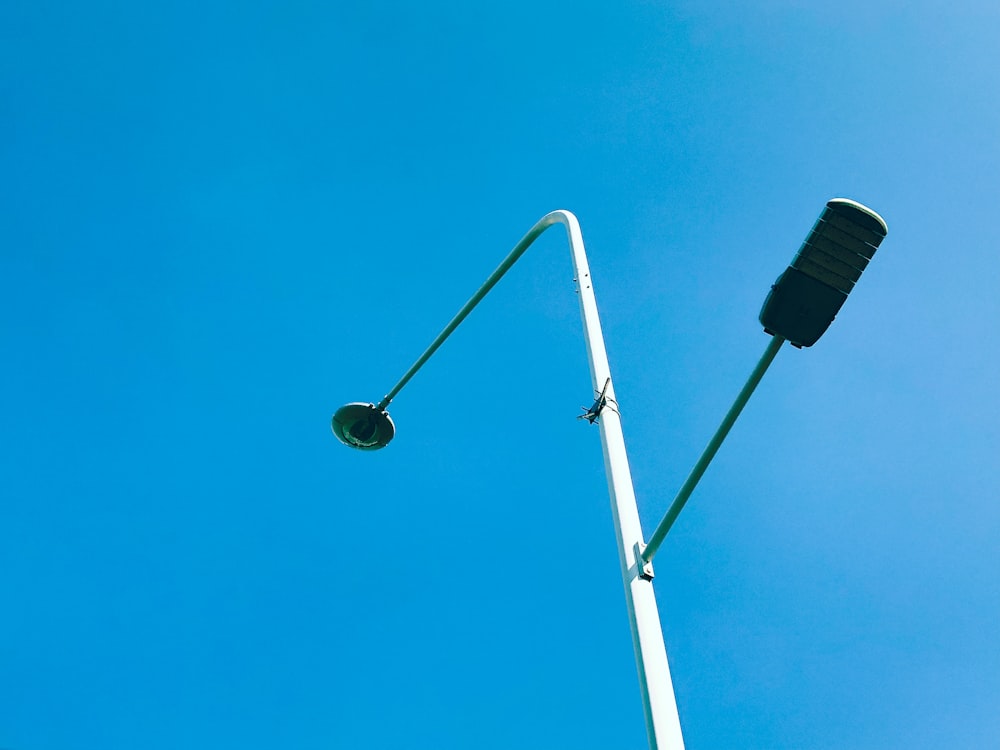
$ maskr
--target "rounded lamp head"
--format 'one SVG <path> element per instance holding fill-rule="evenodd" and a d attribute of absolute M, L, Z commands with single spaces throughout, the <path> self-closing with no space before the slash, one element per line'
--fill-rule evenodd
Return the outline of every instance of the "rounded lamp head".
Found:
<path fill-rule="evenodd" d="M 379 409 L 372 403 L 355 402 L 344 405 L 336 411 L 332 418 L 331 428 L 335 436 L 344 444 L 357 449 L 366 450 L 375 450 L 386 446 L 394 436 L 395 430 L 393 422 L 388 413 Z"/>

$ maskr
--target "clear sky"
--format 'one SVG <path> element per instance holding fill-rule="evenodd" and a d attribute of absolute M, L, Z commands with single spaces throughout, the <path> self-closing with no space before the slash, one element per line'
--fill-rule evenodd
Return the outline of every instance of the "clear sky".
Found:
<path fill-rule="evenodd" d="M 859 749 L 1000 747 L 1000 308 L 997 215 L 1000 198 L 1000 10 L 995 3 L 625 2 L 67 2 L 8 0 L 0 11 L 0 746 L 12 750 L 230 748 L 644 748 L 645 736 L 597 430 L 574 418 L 593 399 L 563 230 L 551 229 L 393 403 L 397 439 L 381 453 L 349 452 L 330 435 L 329 415 L 345 401 L 378 401 L 536 219 L 558 207 L 577 214 L 588 246 L 644 527 L 650 533 L 767 343 L 756 314 L 829 197 L 847 196 L 885 217 L 890 233 L 828 334 L 812 349 L 782 351 L 659 553 L 655 584 L 687 748 Z"/>

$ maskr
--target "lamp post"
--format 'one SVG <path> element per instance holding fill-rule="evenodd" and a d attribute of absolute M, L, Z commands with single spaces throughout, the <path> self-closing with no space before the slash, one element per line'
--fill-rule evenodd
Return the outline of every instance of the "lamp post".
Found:
<path fill-rule="evenodd" d="M 832 322 L 888 231 L 885 221 L 873 210 L 849 199 L 835 198 L 828 202 L 788 268 L 777 279 L 765 300 L 759 319 L 765 330 L 772 338 L 761 358 L 652 535 L 642 554 L 644 562 L 651 560 L 761 379 L 786 339 L 797 348 L 808 347 L 815 343 Z"/>
<path fill-rule="evenodd" d="M 652 581 L 652 558 L 756 386 L 786 338 L 796 347 L 809 346 L 825 331 L 886 232 L 884 221 L 872 211 L 852 201 L 837 199 L 831 200 L 788 270 L 774 284 L 761 313 L 761 321 L 772 337 L 764 354 L 648 543 L 644 543 L 616 400 L 581 230 L 575 216 L 567 211 L 554 211 L 541 218 L 528 232 L 383 399 L 378 404 L 359 402 L 346 404 L 333 415 L 331 427 L 339 441 L 359 450 L 375 450 L 386 446 L 395 435 L 395 426 L 386 409 L 391 401 L 531 245 L 549 227 L 561 223 L 567 231 L 575 271 L 592 382 L 597 399 L 584 416 L 599 427 L 648 739 L 651 750 L 683 750 L 683 740 Z"/>
<path fill-rule="evenodd" d="M 393 438 L 395 427 L 386 410 L 390 402 L 543 231 L 556 224 L 564 225 L 568 235 L 577 283 L 592 382 L 595 392 L 602 394 L 587 415 L 599 425 L 623 581 L 649 742 L 652 749 L 683 750 L 683 741 L 652 583 L 651 567 L 640 565 L 639 556 L 643 540 L 619 413 L 607 404 L 617 404 L 599 318 L 595 296 L 581 232 L 577 218 L 567 211 L 553 211 L 536 223 L 379 404 L 351 403 L 338 410 L 332 420 L 333 433 L 346 445 L 365 450 L 382 448 Z"/>

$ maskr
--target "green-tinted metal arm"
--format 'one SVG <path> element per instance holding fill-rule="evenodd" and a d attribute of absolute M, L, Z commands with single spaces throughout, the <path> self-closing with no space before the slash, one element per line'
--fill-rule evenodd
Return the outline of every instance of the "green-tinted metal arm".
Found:
<path fill-rule="evenodd" d="M 661 521 L 655 530 L 641 556 L 645 562 L 651 561 L 681 511 L 743 409 L 785 340 L 779 336 L 773 336 L 762 356 L 714 435 L 711 439 Z"/>
<path fill-rule="evenodd" d="M 392 400 L 467 316 L 472 310 L 500 280 L 503 276 L 524 253 L 537 237 L 549 227 L 560 221 L 556 211 L 545 216 L 526 234 L 477 291 L 467 302 L 399 381 L 377 406 L 377 410 L 384 411 Z"/>

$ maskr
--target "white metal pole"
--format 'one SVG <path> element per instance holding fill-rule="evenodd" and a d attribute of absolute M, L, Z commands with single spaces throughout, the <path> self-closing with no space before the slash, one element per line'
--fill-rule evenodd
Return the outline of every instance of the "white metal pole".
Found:
<path fill-rule="evenodd" d="M 683 750 L 684 746 L 659 615 L 650 576 L 644 575 L 641 559 L 636 556 L 642 550 L 643 538 L 621 424 L 591 277 L 579 223 L 573 214 L 566 211 L 554 211 L 541 220 L 565 224 L 572 251 L 593 385 L 596 393 L 604 389 L 607 401 L 613 407 L 606 407 L 600 412 L 599 424 L 619 554 L 649 742 L 651 750 Z"/>

